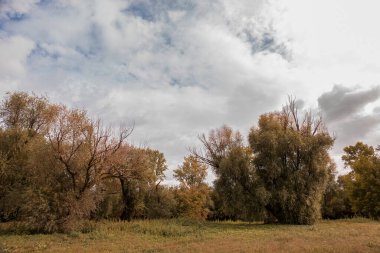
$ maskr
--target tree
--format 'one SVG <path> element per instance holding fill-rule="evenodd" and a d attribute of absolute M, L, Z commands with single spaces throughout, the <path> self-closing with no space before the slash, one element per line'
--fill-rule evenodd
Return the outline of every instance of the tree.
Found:
<path fill-rule="evenodd" d="M 128 129 L 121 129 L 117 137 L 113 137 L 113 133 L 108 129 L 104 128 L 99 120 L 94 121 L 88 118 L 85 111 L 78 110 L 74 109 L 70 110 L 61 105 L 53 121 L 48 125 L 48 129 L 46 135 L 47 142 L 51 150 L 55 168 L 58 172 L 59 177 L 55 178 L 53 182 L 61 186 L 59 194 L 65 194 L 62 197 L 62 202 L 67 208 L 62 213 L 62 229 L 65 230 L 75 225 L 78 220 L 88 217 L 92 211 L 96 209 L 98 203 L 102 197 L 99 193 L 102 181 L 110 167 L 112 166 L 111 161 L 132 131 Z"/>
<path fill-rule="evenodd" d="M 152 219 L 163 218 L 172 218 L 176 216 L 177 210 L 175 195 L 175 188 L 164 185 L 158 185 L 153 189 L 149 189 L 146 193 L 144 197 L 144 204 L 145 208 L 144 213 L 144 218 Z"/>
<path fill-rule="evenodd" d="M 209 211 L 207 206 L 209 198 L 209 188 L 204 181 L 207 175 L 207 167 L 203 164 L 200 163 L 196 157 L 191 155 L 184 158 L 183 164 L 177 168 L 174 172 L 174 177 L 180 182 L 180 186 L 176 192 L 177 206 L 177 211 L 179 216 L 194 219 L 202 220 L 206 219 L 207 215 Z"/>
<path fill-rule="evenodd" d="M 322 217 L 325 219 L 330 219 L 349 218 L 354 216 L 351 203 L 347 189 L 348 189 L 348 185 L 346 184 L 350 182 L 349 175 L 339 176 L 336 181 L 336 171 L 335 164 L 331 163 L 329 170 L 329 174 L 325 191 L 323 195 L 323 198 L 321 210 Z"/>
<path fill-rule="evenodd" d="M 28 155 L 27 148 L 29 139 L 26 132 L 13 129 L 0 129 L 0 221 L 7 221 L 18 218 L 20 214 L 20 209 L 23 203 L 23 199 L 21 197 L 21 193 L 29 186 L 29 172 L 26 167 Z"/>
<path fill-rule="evenodd" d="M 39 142 L 44 133 L 46 126 L 52 119 L 55 110 L 55 106 L 48 103 L 47 99 L 43 97 L 31 96 L 23 92 L 16 92 L 12 93 L 7 93 L 0 105 L 0 220 L 7 221 L 12 219 L 21 218 L 22 208 L 28 201 L 23 194 L 30 188 L 33 183 L 32 177 L 33 173 L 29 168 L 29 163 L 30 159 L 33 155 L 33 150 L 30 149 L 34 142 Z"/>
<path fill-rule="evenodd" d="M 313 224 L 320 216 L 320 211 L 322 196 L 325 189 L 332 160 L 329 156 L 328 151 L 333 145 L 334 140 L 323 125 L 322 118 L 314 116 L 311 112 L 306 112 L 303 118 L 299 116 L 295 101 L 290 98 L 288 103 L 281 112 L 268 113 L 260 116 L 258 127 L 252 128 L 249 135 L 249 142 L 254 154 L 254 158 L 253 163 L 257 174 L 265 187 L 266 191 L 270 196 L 268 201 L 265 206 L 269 216 L 273 216 L 279 223 L 300 224 Z"/>
<path fill-rule="evenodd" d="M 174 215 L 175 207 L 174 192 L 171 188 L 161 184 L 165 177 L 164 173 L 167 168 L 165 157 L 160 151 L 147 148 L 140 148 L 129 145 L 123 145 L 113 157 L 111 164 L 102 182 L 102 190 L 104 198 L 93 217 L 102 218 L 116 218 L 129 221 L 135 218 L 169 218 Z"/>
<path fill-rule="evenodd" d="M 144 196 L 144 211 L 142 216 L 146 218 L 169 218 L 174 216 L 175 211 L 175 206 L 174 191 L 173 187 L 168 187 L 161 184 L 165 178 L 165 172 L 167 168 L 166 160 L 163 153 L 162 153 L 157 150 L 150 149 L 146 149 L 150 163 L 150 171 L 153 175 L 148 178 L 147 185 Z"/>
<path fill-rule="evenodd" d="M 27 222 L 30 229 L 44 232 L 65 231 L 71 230 L 80 225 L 80 220 L 89 217 L 90 213 L 95 210 L 99 201 L 103 197 L 100 193 L 103 175 L 109 168 L 111 159 L 121 147 L 130 133 L 130 129 L 121 129 L 116 138 L 109 129 L 103 128 L 101 122 L 89 119 L 84 111 L 66 108 L 65 106 L 52 104 L 45 98 L 16 92 L 8 94 L 0 108 L 2 134 L 6 136 L 0 140 L 6 142 L 0 149 L 1 167 L 2 165 L 1 182 L 6 181 L 0 191 L 5 191 L 5 198 L 0 198 L 1 216 L 9 216 L 9 206 L 5 205 L 8 211 L 4 212 L 4 203 L 21 203 L 14 205 L 12 213 L 19 213 L 18 217 Z"/>
<path fill-rule="evenodd" d="M 378 219 L 380 216 L 380 158 L 373 147 L 358 141 L 354 146 L 348 146 L 344 148 L 345 154 L 341 157 L 345 163 L 345 166 L 349 167 L 353 170 L 343 178 L 345 183 L 345 190 L 347 191 L 352 204 L 352 211 L 357 214 Z"/>
<path fill-rule="evenodd" d="M 156 201 L 159 202 L 160 193 L 158 193 L 161 189 L 159 186 L 165 177 L 164 173 L 167 168 L 166 161 L 163 154 L 161 152 L 147 148 L 139 148 L 125 145 L 117 152 L 112 161 L 112 165 L 106 173 L 108 178 L 112 178 L 118 181 L 121 190 L 122 206 L 122 212 L 120 216 L 121 219 L 129 221 L 136 216 L 146 216 L 146 208 L 144 200 L 149 200 L 151 205 L 153 205 L 153 195 L 157 196 Z"/>
<path fill-rule="evenodd" d="M 351 182 L 349 175 L 338 176 L 338 180 L 335 180 L 335 175 L 329 178 L 328 183 L 326 189 L 324 193 L 321 211 L 323 219 L 330 219 L 349 218 L 354 216 L 352 209 L 352 205 L 349 194 L 348 190 L 348 186 Z"/>
<path fill-rule="evenodd" d="M 242 136 L 239 132 L 235 132 L 226 125 L 220 128 L 211 131 L 208 136 L 203 135 L 199 138 L 203 145 L 203 153 L 193 149 L 193 153 L 198 159 L 212 168 L 216 176 L 212 197 L 214 202 L 213 211 L 211 215 L 213 219 L 246 219 L 251 220 L 256 218 L 260 218 L 263 213 L 263 206 L 267 198 L 267 194 L 258 177 L 252 165 L 253 155 L 251 148 L 244 146 Z"/>

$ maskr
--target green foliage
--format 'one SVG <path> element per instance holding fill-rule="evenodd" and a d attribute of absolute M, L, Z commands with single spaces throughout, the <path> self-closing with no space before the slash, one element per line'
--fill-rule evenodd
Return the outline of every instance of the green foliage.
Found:
<path fill-rule="evenodd" d="M 241 134 L 225 126 L 219 129 L 211 131 L 207 138 L 203 134 L 200 139 L 204 147 L 204 153 L 193 152 L 201 161 L 208 165 L 214 170 L 216 177 L 214 185 L 212 214 L 211 218 L 253 219 L 262 218 L 265 214 L 268 221 L 293 224 L 313 224 L 320 216 L 322 196 L 325 190 L 329 175 L 334 165 L 328 153 L 333 144 L 334 140 L 324 127 L 321 119 L 313 116 L 310 112 L 306 112 L 303 118 L 299 117 L 295 101 L 290 99 L 289 104 L 284 107 L 282 112 L 267 113 L 261 116 L 257 127 L 251 129 L 249 136 L 250 147 L 245 147 Z"/>
<path fill-rule="evenodd" d="M 306 113 L 303 119 L 299 119 L 298 113 L 294 101 L 290 100 L 289 104 L 280 112 L 265 114 L 260 117 L 258 127 L 252 128 L 249 137 L 250 146 L 253 150 L 255 158 L 253 162 L 257 173 L 270 197 L 265 207 L 269 214 L 277 219 L 279 223 L 302 224 L 313 224 L 320 216 L 320 205 L 327 181 L 329 173 L 329 167 L 332 166 L 332 161 L 329 156 L 328 151 L 333 144 L 333 139 L 324 128 L 321 119 L 315 119 L 310 113 Z"/>
<path fill-rule="evenodd" d="M 329 176 L 326 189 L 323 196 L 322 208 L 321 209 L 322 217 L 325 219 L 330 219 L 349 218 L 354 216 L 352 209 L 351 201 L 348 194 L 347 187 L 347 175 L 339 176 L 337 182 L 335 179 L 335 174 L 334 170 L 331 170 Z"/>
<path fill-rule="evenodd" d="M 202 135 L 200 139 L 204 146 L 205 154 L 194 151 L 195 156 L 203 162 L 212 168 L 216 176 L 214 183 L 213 192 L 212 196 L 213 200 L 212 212 L 209 217 L 212 219 L 239 219 L 250 220 L 262 217 L 263 208 L 263 204 L 266 200 L 267 194 L 260 182 L 252 165 L 253 154 L 251 149 L 243 145 L 243 138 L 239 132 L 235 132 L 227 126 L 223 126 L 222 128 L 211 131 L 208 137 Z"/>
<path fill-rule="evenodd" d="M 33 155 L 32 148 L 35 142 L 39 142 L 47 126 L 51 120 L 51 115 L 53 111 L 53 105 L 49 105 L 47 99 L 43 97 L 31 96 L 23 92 L 17 92 L 13 93 L 8 93 L 0 106 L 0 221 L 6 221 L 21 218 L 21 208 L 29 201 L 23 193 L 33 186 L 33 180 L 34 172 L 30 167 L 29 163 Z M 38 132 L 42 135 L 36 136 Z"/>
<path fill-rule="evenodd" d="M 0 129 L 0 221 L 7 221 L 18 218 L 20 214 L 20 209 L 24 202 L 22 195 L 22 193 L 30 184 L 29 177 L 30 173 L 27 168 L 27 162 L 28 154 L 27 149 L 29 137 L 25 131 L 14 129 Z"/>
<path fill-rule="evenodd" d="M 204 228 L 200 224 L 196 224 L 190 221 L 187 221 L 183 219 L 174 219 L 170 220 L 166 220 L 165 223 L 158 221 L 151 220 L 149 221 L 138 221 L 133 223 L 129 228 L 134 233 L 161 237 L 168 238 L 174 237 L 175 238 L 182 237 L 196 233 L 197 234 L 201 234 Z"/>
<path fill-rule="evenodd" d="M 380 156 L 376 153 L 374 147 L 359 142 L 352 146 L 344 147 L 345 156 L 344 154 L 342 158 L 346 165 L 352 169 L 350 173 L 342 178 L 345 188 L 344 188 L 352 204 L 352 211 L 356 214 L 378 219 L 380 218 Z"/>
<path fill-rule="evenodd" d="M 231 148 L 227 156 L 221 160 L 219 170 L 219 177 L 215 180 L 214 185 L 216 191 L 219 196 L 223 196 L 223 199 L 221 208 L 223 212 L 227 217 L 248 220 L 252 220 L 260 218 L 263 210 L 262 207 L 265 202 L 267 197 L 267 193 L 263 187 L 252 165 L 252 159 L 253 157 L 251 149 L 240 145 Z"/>
<path fill-rule="evenodd" d="M 144 197 L 144 212 L 143 217 L 148 219 L 167 218 L 171 218 L 176 216 L 177 210 L 177 204 L 175 198 L 175 189 L 171 187 L 158 185 L 153 189 L 147 191 Z"/>
<path fill-rule="evenodd" d="M 102 191 L 103 199 L 99 203 L 96 211 L 92 213 L 91 217 L 98 220 L 101 219 L 118 219 L 122 212 L 123 208 L 123 204 L 120 187 L 120 183 L 116 179 L 112 178 L 108 178 L 103 180 L 102 185 Z"/>

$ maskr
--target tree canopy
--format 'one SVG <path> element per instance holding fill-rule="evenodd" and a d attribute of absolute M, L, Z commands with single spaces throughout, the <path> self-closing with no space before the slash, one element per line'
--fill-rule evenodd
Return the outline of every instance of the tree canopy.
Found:
<path fill-rule="evenodd" d="M 358 141 L 354 146 L 348 146 L 344 148 L 345 154 L 341 157 L 345 163 L 345 165 L 351 168 L 351 172 L 344 177 L 345 181 L 345 186 L 352 204 L 352 211 L 357 214 L 379 219 L 380 217 L 380 157 L 379 155 L 373 147 Z"/>
<path fill-rule="evenodd" d="M 336 166 L 328 152 L 335 142 L 320 116 L 310 111 L 299 111 L 295 100 L 291 98 L 281 111 L 268 112 L 260 116 L 257 125 L 251 128 L 247 139 L 239 132 L 225 125 L 199 137 L 203 149 L 194 149 L 173 172 L 178 185 L 169 186 L 164 183 L 168 166 L 164 155 L 161 151 L 147 147 L 137 147 L 126 142 L 133 129 L 121 128 L 117 131 L 105 127 L 100 119 L 94 120 L 84 111 L 49 102 L 48 98 L 22 92 L 14 92 L 6 95 L 0 106 L 0 222 L 19 221 L 30 231 L 45 232 L 67 232 L 81 227 L 82 221 L 89 219 L 117 219 L 130 220 L 138 218 L 165 218 L 182 217 L 199 220 L 212 219 L 223 219 L 262 220 L 290 224 L 312 224 L 322 216 L 326 218 L 338 218 L 359 215 L 378 219 L 380 215 L 380 149 L 360 142 L 345 148 L 342 159 L 351 172 L 336 179 Z M 205 182 L 209 168 L 216 175 L 212 187 Z"/>

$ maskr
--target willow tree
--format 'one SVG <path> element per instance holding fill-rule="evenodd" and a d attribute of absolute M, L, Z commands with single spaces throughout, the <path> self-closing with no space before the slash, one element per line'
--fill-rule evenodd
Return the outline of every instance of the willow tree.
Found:
<path fill-rule="evenodd" d="M 249 142 L 254 154 L 253 164 L 256 172 L 270 197 L 265 205 L 268 215 L 281 223 L 296 224 L 313 224 L 320 216 L 321 201 L 326 185 L 331 167 L 332 160 L 329 155 L 328 150 L 332 147 L 334 140 L 324 126 L 321 117 L 317 117 L 310 112 L 306 112 L 302 118 L 297 109 L 295 100 L 289 99 L 289 103 L 285 106 L 281 112 L 275 112 L 261 115 L 257 127 L 252 128 L 249 135 Z"/>
<path fill-rule="evenodd" d="M 211 131 L 208 136 L 203 135 L 199 137 L 203 145 L 203 151 L 193 150 L 193 154 L 204 163 L 211 167 L 216 177 L 214 184 L 212 196 L 214 204 L 212 212 L 212 217 L 216 219 L 252 219 L 257 218 L 262 215 L 263 206 L 267 198 L 267 194 L 260 181 L 255 171 L 252 163 L 253 159 L 253 154 L 251 148 L 244 145 L 244 140 L 242 135 L 237 131 L 235 131 L 229 127 L 225 126 Z"/>
<path fill-rule="evenodd" d="M 47 99 L 43 97 L 31 96 L 23 92 L 15 92 L 13 93 L 7 93 L 0 105 L 0 221 L 7 221 L 13 219 L 19 219 L 23 213 L 22 210 L 28 200 L 23 194 L 33 185 L 32 180 L 34 173 L 29 167 L 29 161 L 33 154 L 32 146 L 41 139 L 48 123 L 52 120 L 51 116 L 55 110 L 53 105 L 49 104 Z"/>

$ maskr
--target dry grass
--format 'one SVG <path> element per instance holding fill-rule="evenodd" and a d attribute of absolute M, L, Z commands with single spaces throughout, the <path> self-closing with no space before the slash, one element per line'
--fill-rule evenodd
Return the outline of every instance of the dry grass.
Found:
<path fill-rule="evenodd" d="M 256 223 L 234 222 L 211 222 L 199 223 L 180 220 L 163 220 L 124 222 L 112 222 L 108 221 L 88 224 L 87 229 L 81 233 L 44 235 L 40 234 L 32 235 L 10 234 L 6 232 L 9 225 L 0 224 L 0 252 L 380 252 L 380 222 L 364 219 L 353 219 L 351 220 L 323 221 L 313 226 L 265 225 Z"/>

